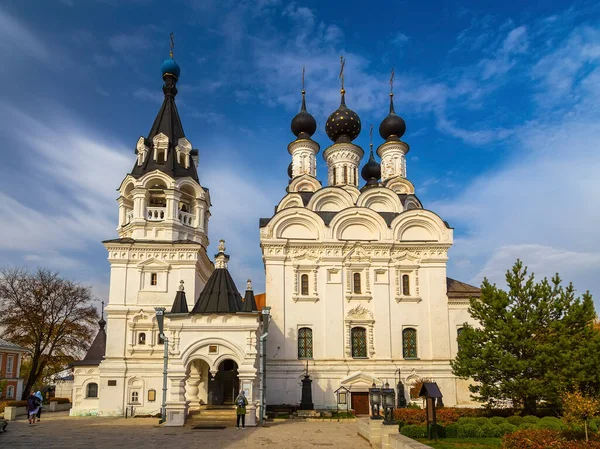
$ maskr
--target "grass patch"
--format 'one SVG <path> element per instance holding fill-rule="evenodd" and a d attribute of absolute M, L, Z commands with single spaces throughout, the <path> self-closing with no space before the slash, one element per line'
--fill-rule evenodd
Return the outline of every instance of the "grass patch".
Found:
<path fill-rule="evenodd" d="M 418 441 L 431 447 L 437 449 L 497 449 L 501 447 L 502 438 L 470 438 L 466 439 L 450 438 L 443 438 L 445 439 L 440 439 L 436 442 L 432 440 L 424 439 L 419 439 Z"/>

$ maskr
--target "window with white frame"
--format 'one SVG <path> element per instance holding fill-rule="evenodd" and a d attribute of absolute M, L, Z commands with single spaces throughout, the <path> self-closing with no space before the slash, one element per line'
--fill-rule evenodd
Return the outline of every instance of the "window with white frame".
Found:
<path fill-rule="evenodd" d="M 139 403 L 139 398 L 140 392 L 137 390 L 132 390 L 131 393 L 130 401 L 132 404 L 136 404 Z"/>
<path fill-rule="evenodd" d="M 158 274 L 156 273 L 151 273 L 150 278 L 150 285 L 155 286 L 158 284 Z"/>
<path fill-rule="evenodd" d="M 9 378 L 13 377 L 14 363 L 14 357 L 13 355 L 9 355 L 8 357 L 7 355 L 6 372 L 6 377 Z"/>
<path fill-rule="evenodd" d="M 298 265 L 294 267 L 294 272 L 295 280 L 293 294 L 293 301 L 305 301 L 314 302 L 318 301 L 317 284 L 317 269 L 315 268 Z"/>
<path fill-rule="evenodd" d="M 88 383 L 86 389 L 86 398 L 98 398 L 98 385 L 99 384 L 91 382 L 93 383 Z"/>

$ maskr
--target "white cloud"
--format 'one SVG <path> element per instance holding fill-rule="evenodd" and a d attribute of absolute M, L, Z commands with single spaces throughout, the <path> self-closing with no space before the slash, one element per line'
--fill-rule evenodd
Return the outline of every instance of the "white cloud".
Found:
<path fill-rule="evenodd" d="M 0 10 L 0 48 L 5 54 L 22 55 L 30 56 L 45 63 L 49 58 L 49 52 L 47 46 L 36 36 L 29 30 L 22 25 L 17 19 L 1 9 Z"/>

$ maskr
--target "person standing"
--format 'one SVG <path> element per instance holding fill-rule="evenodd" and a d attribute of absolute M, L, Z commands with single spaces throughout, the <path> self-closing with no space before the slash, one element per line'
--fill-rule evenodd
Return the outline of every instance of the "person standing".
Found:
<path fill-rule="evenodd" d="M 236 425 L 238 430 L 240 429 L 240 420 L 242 424 L 241 429 L 245 429 L 245 421 L 246 407 L 248 404 L 248 400 L 246 399 L 244 390 L 241 390 L 235 400 L 236 405 L 237 423 Z"/>
<path fill-rule="evenodd" d="M 40 391 L 35 392 L 35 396 L 39 399 L 40 403 L 40 405 L 37 414 L 37 422 L 39 422 L 41 417 L 43 401 L 43 397 Z"/>
<path fill-rule="evenodd" d="M 34 424 L 38 410 L 41 405 L 39 398 L 35 395 L 33 391 L 32 391 L 27 401 L 27 405 L 26 407 L 28 416 L 29 424 Z"/>

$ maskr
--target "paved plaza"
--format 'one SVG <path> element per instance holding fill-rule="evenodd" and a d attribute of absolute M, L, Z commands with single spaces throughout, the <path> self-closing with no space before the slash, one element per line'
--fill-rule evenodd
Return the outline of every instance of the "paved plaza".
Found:
<path fill-rule="evenodd" d="M 120 418 L 70 417 L 65 413 L 44 413 L 41 422 L 31 426 L 24 418 L 9 423 L 8 433 L 0 434 L 0 448 L 59 448 L 63 449 L 82 448 L 172 449 L 182 447 L 235 448 L 259 448 L 296 449 L 325 447 L 355 449 L 367 449 L 371 446 L 358 435 L 356 422 L 339 423 L 335 422 L 305 422 L 293 420 L 273 423 L 261 428 L 249 428 L 239 431 L 234 428 L 218 430 L 201 430 L 188 427 L 179 428 L 158 426 L 158 420 L 142 418 L 128 419 Z"/>

